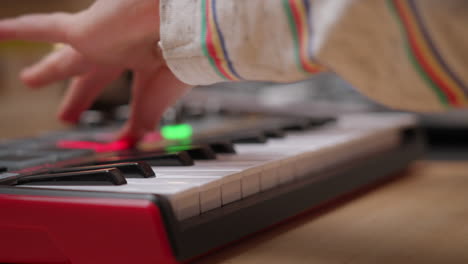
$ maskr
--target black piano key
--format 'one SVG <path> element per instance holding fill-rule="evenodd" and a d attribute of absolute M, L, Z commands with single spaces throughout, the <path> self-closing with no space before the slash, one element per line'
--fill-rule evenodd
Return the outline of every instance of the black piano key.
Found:
<path fill-rule="evenodd" d="M 295 119 L 297 120 L 293 120 L 286 122 L 282 125 L 282 129 L 286 130 L 287 131 L 302 131 L 308 129 L 310 126 L 310 121 L 306 119 Z"/>
<path fill-rule="evenodd" d="M 142 159 L 147 162 L 152 166 L 190 166 L 194 165 L 194 161 L 193 160 L 187 152 L 183 151 L 175 153 L 169 153 L 160 155 L 154 158 L 150 157 L 146 159 Z"/>
<path fill-rule="evenodd" d="M 325 124 L 330 123 L 336 121 L 336 118 L 330 117 L 324 117 L 322 118 L 312 118 L 308 119 L 308 124 L 313 127 L 325 125 Z"/>
<path fill-rule="evenodd" d="M 0 174 L 0 186 L 5 185 L 15 185 L 17 184 L 18 174 L 8 173 L 4 173 Z"/>
<path fill-rule="evenodd" d="M 101 170 L 81 171 L 74 172 L 54 173 L 44 174 L 20 177 L 19 176 L 17 184 L 20 185 L 28 184 L 31 185 L 122 185 L 127 183 L 125 178 L 120 170 L 116 169 L 99 169 Z"/>
<path fill-rule="evenodd" d="M 284 138 L 286 134 L 284 130 L 282 129 L 269 129 L 264 131 L 265 135 L 265 136 L 269 138 Z"/>
<path fill-rule="evenodd" d="M 265 143 L 267 142 L 267 138 L 265 134 L 260 132 L 253 132 L 251 133 L 247 133 L 236 135 L 233 136 L 232 141 L 234 143 L 239 143 L 237 144 L 243 143 L 247 143 L 245 144 L 252 143 Z"/>
<path fill-rule="evenodd" d="M 127 162 L 134 162 L 143 161 L 147 162 L 150 166 L 190 166 L 194 164 L 193 160 L 187 152 L 182 151 L 175 153 L 154 152 L 148 153 L 144 152 L 140 153 L 134 151 L 130 152 L 123 152 L 122 154 L 118 154 L 114 156 L 107 157 L 96 160 L 92 165 L 98 165 Z"/>
<path fill-rule="evenodd" d="M 223 135 L 219 135 L 211 136 L 200 139 L 200 142 L 230 142 L 235 144 L 238 143 L 264 143 L 267 141 L 267 137 L 263 131 L 256 130 L 254 131 L 250 130 L 246 130 L 244 131 L 240 131 L 227 134 Z"/>
<path fill-rule="evenodd" d="M 151 167 L 147 162 L 138 162 L 116 163 L 101 165 L 96 165 L 75 167 L 61 168 L 54 169 L 50 170 L 50 173 L 60 173 L 71 172 L 84 171 L 104 169 L 114 169 L 112 168 L 118 169 L 123 173 L 126 178 L 148 178 L 155 177 L 155 174 Z"/>
<path fill-rule="evenodd" d="M 169 146 L 165 148 L 166 151 L 171 153 L 172 152 L 186 151 L 190 156 L 192 159 L 197 160 L 215 160 L 216 158 L 216 154 L 214 150 L 208 145 L 204 144 L 199 144 L 201 145 L 187 145 L 173 146 Z"/>
<path fill-rule="evenodd" d="M 212 142 L 207 142 L 208 145 L 212 148 L 215 153 L 229 154 L 235 154 L 236 152 L 234 146 L 234 144 L 230 141 L 214 141 Z"/>
<path fill-rule="evenodd" d="M 0 173 L 3 173 L 8 171 L 8 168 L 6 167 L 0 167 Z"/>

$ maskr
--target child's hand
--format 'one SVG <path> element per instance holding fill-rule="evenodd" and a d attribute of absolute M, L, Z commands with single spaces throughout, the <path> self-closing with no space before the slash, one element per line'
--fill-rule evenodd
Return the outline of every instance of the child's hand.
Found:
<path fill-rule="evenodd" d="M 75 122 L 83 111 L 89 107 L 105 86 L 117 78 L 126 70 L 132 70 L 134 74 L 131 117 L 122 132 L 121 138 L 138 139 L 145 133 L 154 129 L 164 111 L 189 89 L 189 86 L 179 81 L 166 66 L 157 44 L 159 40 L 159 2 L 155 0 L 97 0 L 89 9 L 76 14 L 61 13 L 30 15 L 0 21 L 0 40 L 16 39 L 66 44 L 48 56 L 40 62 L 24 70 L 20 77 L 29 87 L 40 87 L 50 83 L 73 77 L 72 81 L 59 112 L 59 117 L 66 121 Z"/>

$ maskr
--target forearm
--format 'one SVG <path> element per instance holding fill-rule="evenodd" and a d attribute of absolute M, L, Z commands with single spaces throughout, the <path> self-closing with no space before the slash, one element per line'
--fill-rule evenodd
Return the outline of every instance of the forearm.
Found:
<path fill-rule="evenodd" d="M 162 46 L 167 63 L 172 70 L 182 81 L 192 84 L 207 84 L 221 81 L 240 80 L 264 80 L 286 82 L 303 79 L 325 68 L 336 72 L 350 82 L 363 93 L 373 99 L 390 106 L 412 110 L 429 111 L 462 106 L 466 103 L 465 77 L 459 75 L 468 69 L 467 60 L 462 60 L 468 42 L 462 31 L 468 24 L 466 13 L 467 5 L 463 0 L 438 1 L 424 1 L 396 0 L 379 1 L 369 0 L 350 1 L 346 0 L 313 1 L 301 0 L 213 0 L 179 1 L 163 0 L 161 9 L 162 21 Z"/>
<path fill-rule="evenodd" d="M 308 76 L 307 72 L 303 71 L 301 63 L 296 56 L 298 41 L 292 38 L 291 27 L 283 2 L 289 2 L 280 0 L 270 1 L 247 0 L 229 1 L 198 0 L 194 1 L 181 0 L 183 1 L 163 1 L 162 8 L 162 45 L 165 57 L 172 70 L 184 81 L 191 84 L 207 84 L 222 81 L 251 80 L 288 81 L 300 80 Z M 315 72 L 317 68 L 311 61 L 311 54 L 307 52 L 305 60 L 307 69 Z"/>

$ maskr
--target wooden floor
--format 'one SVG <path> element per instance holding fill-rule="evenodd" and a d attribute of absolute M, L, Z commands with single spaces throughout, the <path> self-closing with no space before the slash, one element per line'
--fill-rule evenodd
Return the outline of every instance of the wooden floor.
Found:
<path fill-rule="evenodd" d="M 404 264 L 422 263 L 427 264 L 437 263 L 464 264 L 468 263 L 468 162 L 437 162 L 421 161 L 412 165 L 402 177 L 345 203 L 318 214 L 310 214 L 227 248 L 204 258 L 200 259 L 195 263 L 220 264 L 259 264 L 263 263 L 274 264 L 294 263 L 359 264 L 393 263 Z"/>

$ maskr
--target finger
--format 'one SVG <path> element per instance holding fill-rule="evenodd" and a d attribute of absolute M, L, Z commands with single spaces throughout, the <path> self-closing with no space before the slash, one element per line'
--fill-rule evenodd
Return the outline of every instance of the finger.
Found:
<path fill-rule="evenodd" d="M 120 139 L 136 141 L 143 137 L 147 132 L 154 131 L 163 114 L 168 107 L 172 105 L 189 90 L 190 86 L 179 81 L 167 67 L 162 67 L 156 74 L 140 73 L 135 73 L 134 85 L 132 89 L 132 101 L 130 118 L 120 134 Z"/>
<path fill-rule="evenodd" d="M 74 123 L 78 122 L 81 113 L 90 107 L 94 101 L 106 86 L 107 86 L 123 72 L 121 70 L 111 69 L 95 69 L 79 77 L 75 77 L 66 93 L 66 94 L 59 111 L 59 119 L 68 122 Z"/>
<path fill-rule="evenodd" d="M 72 24 L 70 22 L 72 15 L 65 13 L 54 13 L 52 14 L 42 14 L 26 15 L 15 18 L 0 20 L 0 40 L 13 39 L 36 41 L 55 42 L 67 42 L 67 32 Z"/>
<path fill-rule="evenodd" d="M 21 78 L 24 83 L 31 87 L 40 87 L 55 82 L 67 79 L 73 76 L 81 74 L 91 67 L 90 63 L 86 61 L 82 55 L 69 46 L 66 46 L 53 52 L 36 64 L 23 70 L 21 74 Z"/>

